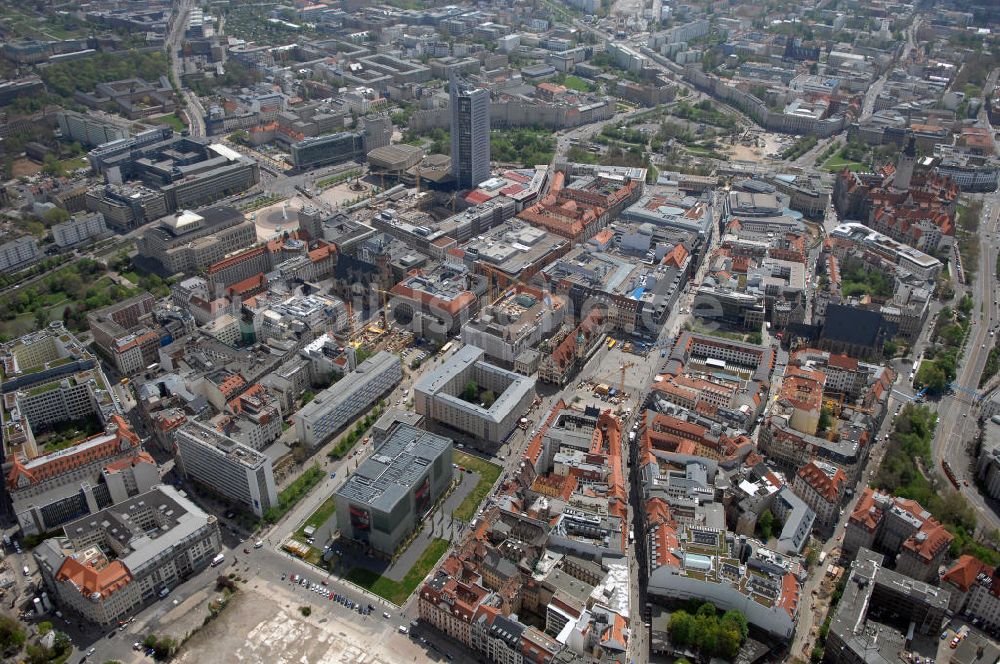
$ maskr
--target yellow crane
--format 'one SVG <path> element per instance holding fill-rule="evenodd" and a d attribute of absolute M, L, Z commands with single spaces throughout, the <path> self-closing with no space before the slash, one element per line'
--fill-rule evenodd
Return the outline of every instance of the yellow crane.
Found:
<path fill-rule="evenodd" d="M 623 410 L 623 406 L 625 401 L 624 394 L 624 386 L 626 370 L 636 366 L 635 362 L 628 361 L 624 361 L 620 367 L 620 377 L 618 391 L 619 402 L 616 413 L 620 414 Z"/>
<path fill-rule="evenodd" d="M 389 322 L 388 314 L 389 316 L 388 297 L 392 294 L 389 292 L 372 286 L 372 289 L 376 292 L 380 293 L 382 297 L 382 305 L 383 327 L 388 332 Z"/>

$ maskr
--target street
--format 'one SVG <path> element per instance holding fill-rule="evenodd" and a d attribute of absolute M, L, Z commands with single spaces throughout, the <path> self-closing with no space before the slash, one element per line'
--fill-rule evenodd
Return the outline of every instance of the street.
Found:
<path fill-rule="evenodd" d="M 959 363 L 955 382 L 959 388 L 942 397 L 935 407 L 939 418 L 933 447 L 935 467 L 939 468 L 945 460 L 951 466 L 959 482 L 969 481 L 970 487 L 961 489 L 963 494 L 975 510 L 982 524 L 993 529 L 1000 529 L 1000 519 L 994 503 L 990 506 L 971 482 L 973 461 L 966 450 L 967 443 L 977 435 L 978 404 L 972 395 L 976 394 L 980 377 L 996 337 L 989 334 L 1000 326 L 1000 309 L 997 305 L 995 268 L 1000 245 L 998 223 L 1000 212 L 1000 194 L 992 193 L 983 197 L 983 216 L 979 226 L 980 247 L 978 268 L 969 292 L 973 299 L 970 328 L 965 347 L 965 352 Z"/>

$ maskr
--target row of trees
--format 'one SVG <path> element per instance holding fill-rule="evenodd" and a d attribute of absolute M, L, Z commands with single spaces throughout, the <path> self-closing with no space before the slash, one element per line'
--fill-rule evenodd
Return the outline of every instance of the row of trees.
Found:
<path fill-rule="evenodd" d="M 364 437 L 368 430 L 377 420 L 384 408 L 381 402 L 372 410 L 347 433 L 333 450 L 330 451 L 328 455 L 332 458 L 338 459 L 343 457 L 349 451 L 353 448 L 357 441 Z"/>
<path fill-rule="evenodd" d="M 734 659 L 743 641 L 747 638 L 749 631 L 746 618 L 739 611 L 727 611 L 720 617 L 714 604 L 706 601 L 692 614 L 684 610 L 675 611 L 671 616 L 668 626 L 668 630 L 672 644 L 682 647 L 691 647 L 697 649 L 704 658 L 719 657 L 730 660 Z"/>
<path fill-rule="evenodd" d="M 283 516 L 317 484 L 321 481 L 325 474 L 318 464 L 312 466 L 304 473 L 278 494 L 278 504 L 268 509 L 263 518 L 266 523 L 275 523 Z"/>

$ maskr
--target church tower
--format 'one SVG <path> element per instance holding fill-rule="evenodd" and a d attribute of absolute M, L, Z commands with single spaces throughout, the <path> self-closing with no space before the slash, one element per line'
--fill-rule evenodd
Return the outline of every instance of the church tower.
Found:
<path fill-rule="evenodd" d="M 892 190 L 896 193 L 904 193 L 909 190 L 914 169 L 916 156 L 915 145 L 915 138 L 911 135 L 905 148 L 898 161 L 892 185 Z"/>

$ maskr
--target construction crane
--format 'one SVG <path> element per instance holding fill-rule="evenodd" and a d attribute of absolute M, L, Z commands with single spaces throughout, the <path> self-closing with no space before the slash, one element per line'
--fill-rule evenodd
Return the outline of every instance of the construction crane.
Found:
<path fill-rule="evenodd" d="M 622 363 L 620 370 L 620 378 L 618 391 L 619 397 L 619 401 L 617 411 L 620 415 L 623 409 L 624 399 L 624 383 L 626 370 L 636 366 L 635 362 L 626 361 Z"/>
<path fill-rule="evenodd" d="M 382 298 L 382 305 L 383 327 L 387 332 L 389 328 L 389 321 L 388 314 L 389 310 L 388 303 L 388 297 L 391 293 L 382 289 L 372 286 L 372 290 L 381 294 Z"/>

